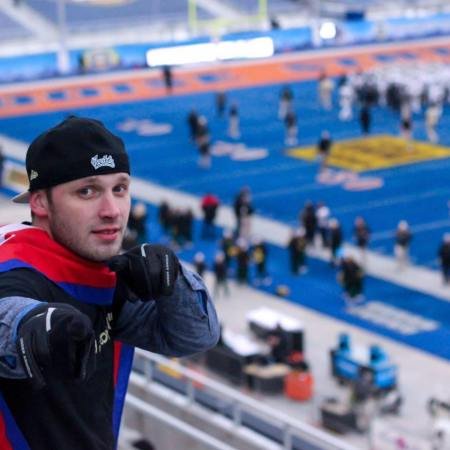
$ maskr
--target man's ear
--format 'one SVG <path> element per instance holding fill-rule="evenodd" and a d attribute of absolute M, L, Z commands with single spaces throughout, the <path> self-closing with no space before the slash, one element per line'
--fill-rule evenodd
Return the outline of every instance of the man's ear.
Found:
<path fill-rule="evenodd" d="M 43 190 L 38 190 L 30 193 L 29 205 L 32 213 L 37 217 L 47 217 L 49 210 L 49 203 L 47 193 Z"/>

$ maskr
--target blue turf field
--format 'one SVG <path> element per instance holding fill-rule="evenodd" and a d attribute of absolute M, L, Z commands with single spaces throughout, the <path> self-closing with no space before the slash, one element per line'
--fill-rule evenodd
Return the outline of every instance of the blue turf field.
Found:
<path fill-rule="evenodd" d="M 430 161 L 363 173 L 362 177 L 371 176 L 381 177 L 385 185 L 380 189 L 358 192 L 345 191 L 340 184 L 329 186 L 316 182 L 317 163 L 295 159 L 285 154 L 283 123 L 277 118 L 277 104 L 280 84 L 261 88 L 241 89 L 227 93 L 229 102 L 236 101 L 239 105 L 241 119 L 242 141 L 250 148 L 265 148 L 270 152 L 266 159 L 254 161 L 233 161 L 228 157 L 214 157 L 212 169 L 206 172 L 197 167 L 197 151 L 188 136 L 186 117 L 190 109 L 194 108 L 209 119 L 213 140 L 232 141 L 226 136 L 227 120 L 215 117 L 213 93 L 169 97 L 157 100 L 99 107 L 67 112 L 73 112 L 99 118 L 124 137 L 132 158 L 134 175 L 152 180 L 166 186 L 200 195 L 208 191 L 216 192 L 224 202 L 230 204 L 241 186 L 248 185 L 252 188 L 255 207 L 260 214 L 293 225 L 297 223 L 298 212 L 306 200 L 324 201 L 331 207 L 333 215 L 342 222 L 347 240 L 351 240 L 352 223 L 357 214 L 365 217 L 373 232 L 372 249 L 390 255 L 393 249 L 393 232 L 399 220 L 407 219 L 413 230 L 412 258 L 416 263 L 437 268 L 436 249 L 444 232 L 450 230 L 450 221 L 448 203 L 450 199 L 450 158 Z M 328 129 L 336 141 L 360 136 L 358 121 L 340 122 L 337 117 L 337 109 L 327 113 L 317 106 L 317 85 L 314 81 L 294 84 L 295 105 L 299 120 L 299 146 L 314 145 L 322 129 Z M 60 112 L 36 116 L 0 120 L 0 132 L 19 139 L 28 140 L 63 116 Z M 118 129 L 119 124 L 128 119 L 144 120 L 149 119 L 158 124 L 170 124 L 174 127 L 170 134 L 158 136 L 139 136 L 135 131 L 123 132 Z M 398 135 L 398 116 L 386 108 L 379 107 L 374 111 L 372 134 L 387 134 Z M 438 129 L 442 145 L 450 146 L 450 112 L 447 105 Z M 414 117 L 414 134 L 416 139 L 425 140 L 423 114 Z"/>

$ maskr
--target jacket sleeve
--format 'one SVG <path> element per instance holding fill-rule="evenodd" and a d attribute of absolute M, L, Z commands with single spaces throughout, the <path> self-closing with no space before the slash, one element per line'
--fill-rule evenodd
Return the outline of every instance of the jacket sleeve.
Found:
<path fill-rule="evenodd" d="M 114 338 L 133 346 L 168 356 L 183 356 L 204 351 L 216 345 L 219 338 L 219 325 L 217 315 L 211 299 L 202 279 L 195 273 L 182 266 L 173 295 L 169 297 L 164 297 L 156 301 L 124 301 L 114 326 Z"/>
<path fill-rule="evenodd" d="M 20 278 L 15 272 L 19 270 L 0 274 L 0 377 L 7 378 L 25 378 L 26 376 L 22 363 L 18 357 L 16 344 L 17 336 L 17 328 L 22 318 L 33 308 L 42 303 L 34 298 L 30 284 L 24 284 L 22 288 L 18 282 Z"/>

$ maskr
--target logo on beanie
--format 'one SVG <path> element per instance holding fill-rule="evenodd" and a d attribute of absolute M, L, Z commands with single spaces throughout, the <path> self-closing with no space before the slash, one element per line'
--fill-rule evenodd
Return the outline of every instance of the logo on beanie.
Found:
<path fill-rule="evenodd" d="M 113 157 L 110 155 L 106 155 L 101 158 L 99 158 L 97 154 L 95 156 L 91 158 L 91 163 L 94 168 L 96 170 L 102 167 L 108 167 L 115 168 L 115 163 Z"/>
<path fill-rule="evenodd" d="M 37 178 L 38 176 L 38 172 L 34 170 L 31 170 L 29 178 L 30 180 L 31 181 Z"/>

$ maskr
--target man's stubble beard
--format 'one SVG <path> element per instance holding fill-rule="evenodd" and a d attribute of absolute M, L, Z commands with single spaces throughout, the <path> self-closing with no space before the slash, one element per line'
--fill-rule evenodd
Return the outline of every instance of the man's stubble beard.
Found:
<path fill-rule="evenodd" d="M 79 256 L 90 261 L 97 262 L 103 262 L 118 254 L 122 246 L 123 236 L 116 243 L 108 245 L 95 247 L 83 244 L 72 231 L 71 227 L 67 227 L 64 221 L 58 220 L 57 216 L 54 216 L 54 220 L 50 223 L 50 229 L 53 239 L 60 244 L 64 246 Z"/>

